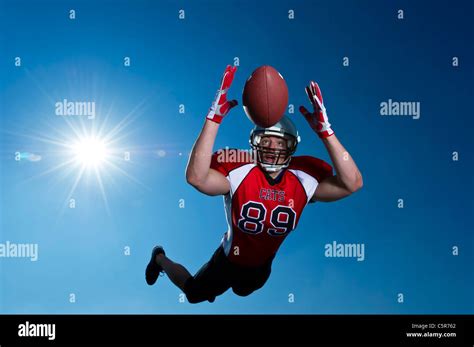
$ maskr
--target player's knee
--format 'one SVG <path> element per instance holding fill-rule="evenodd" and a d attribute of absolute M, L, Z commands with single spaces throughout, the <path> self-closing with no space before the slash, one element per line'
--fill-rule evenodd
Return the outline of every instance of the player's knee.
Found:
<path fill-rule="evenodd" d="M 239 296 L 247 296 L 253 293 L 254 291 L 254 289 L 233 287 L 232 289 L 235 294 Z"/>
<path fill-rule="evenodd" d="M 187 299 L 190 304 L 196 304 L 204 301 L 207 299 L 198 296 L 193 293 L 185 293 Z"/>
<path fill-rule="evenodd" d="M 195 286 L 194 279 L 195 278 L 191 277 L 185 283 L 183 291 L 189 303 L 194 304 L 195 304 L 208 300 L 208 298 L 204 297 L 199 289 Z"/>

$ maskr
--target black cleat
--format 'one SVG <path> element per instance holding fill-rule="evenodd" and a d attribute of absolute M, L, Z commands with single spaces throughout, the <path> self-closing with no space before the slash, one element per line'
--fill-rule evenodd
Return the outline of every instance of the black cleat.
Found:
<path fill-rule="evenodd" d="M 165 252 L 162 246 L 157 246 L 153 248 L 151 257 L 150 261 L 147 266 L 146 269 L 145 276 L 146 274 L 146 281 L 148 285 L 153 285 L 156 281 L 160 273 L 164 272 L 163 271 L 162 267 L 156 263 L 156 255 L 161 254 L 165 255 Z"/>

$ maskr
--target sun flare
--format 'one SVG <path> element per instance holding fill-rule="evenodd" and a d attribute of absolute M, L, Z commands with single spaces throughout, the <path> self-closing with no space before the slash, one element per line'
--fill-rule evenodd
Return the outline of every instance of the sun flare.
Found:
<path fill-rule="evenodd" d="M 106 161 L 107 157 L 107 147 L 104 141 L 100 139 L 92 137 L 88 137 L 81 139 L 73 145 L 73 150 L 75 157 L 76 162 L 88 168 L 92 167 L 97 168 Z"/>

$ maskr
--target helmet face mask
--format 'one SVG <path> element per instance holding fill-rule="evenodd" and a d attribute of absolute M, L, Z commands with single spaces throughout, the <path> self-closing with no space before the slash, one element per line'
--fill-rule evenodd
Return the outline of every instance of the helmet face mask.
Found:
<path fill-rule="evenodd" d="M 259 165 L 267 172 L 276 172 L 288 167 L 291 160 L 291 156 L 295 153 L 298 144 L 300 140 L 295 126 L 287 117 L 283 117 L 277 124 L 269 128 L 264 128 L 256 126 L 252 131 L 250 137 L 250 144 L 254 152 L 255 158 Z M 285 139 L 286 145 L 286 149 L 272 148 L 262 145 L 262 139 L 269 136 L 278 137 Z"/>

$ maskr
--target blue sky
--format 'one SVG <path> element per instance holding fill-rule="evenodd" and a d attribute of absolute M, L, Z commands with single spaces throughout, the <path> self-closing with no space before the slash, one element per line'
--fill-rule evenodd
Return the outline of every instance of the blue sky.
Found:
<path fill-rule="evenodd" d="M 433 2 L 311 1 L 198 1 L 0 1 L 0 193 L 0 242 L 38 243 L 39 261 L 0 257 L 0 313 L 474 313 L 472 198 L 473 58 L 472 1 L 458 1 L 447 7 Z M 211 304 L 192 305 L 178 302 L 180 291 L 164 276 L 153 288 L 145 284 L 144 271 L 152 246 L 162 243 L 168 255 L 194 272 L 211 256 L 226 228 L 222 197 L 204 197 L 185 183 L 184 174 L 188 152 L 200 130 L 226 64 L 233 64 L 236 56 L 240 62 L 230 95 L 240 100 L 245 79 L 256 67 L 268 63 L 283 73 L 289 88 L 291 105 L 307 104 L 304 86 L 312 79 L 320 83 L 333 130 L 354 158 L 364 177 L 365 188 L 350 198 L 334 203 L 308 205 L 295 232 L 287 238 L 274 262 L 272 275 L 263 289 L 244 299 L 228 292 Z M 118 164 L 133 180 L 118 170 L 102 170 L 107 208 L 95 176 L 85 174 L 74 191 L 76 209 L 64 208 L 78 170 L 72 166 L 38 176 L 68 159 L 59 146 L 39 140 L 46 137 L 71 141 L 74 133 L 62 117 L 55 115 L 54 103 L 63 99 L 96 101 L 97 115 L 94 121 L 69 118 L 74 128 L 102 126 L 108 131 L 125 119 L 131 120 L 117 137 L 116 149 L 130 152 L 132 160 Z M 247 148 L 251 124 L 240 106 L 221 125 L 215 149 L 226 146 Z M 303 138 L 297 153 L 330 160 L 323 146 L 299 114 L 290 114 Z M 421 118 L 384 117 L 379 114 L 379 104 L 388 100 L 421 102 Z M 324 257 L 325 243 L 365 243 L 365 260 Z M 41 161 L 14 161 L 15 151 L 41 154 Z M 404 9 L 405 20 L 396 19 L 397 9 Z M 68 19 L 69 9 L 76 9 L 76 20 Z M 131 57 L 131 67 L 122 66 L 125 56 Z M 14 67 L 14 57 L 21 57 L 22 67 Z M 397 293 L 404 293 L 405 303 L 397 303 Z M 185 20 L 178 20 L 178 10 L 185 9 Z M 453 56 L 459 57 L 459 67 L 451 66 Z M 288 20 L 288 9 L 295 10 L 295 19 Z M 397 208 L 397 199 L 404 198 L 404 209 Z M 459 246 L 459 256 L 452 256 L 452 246 Z M 344 56 L 350 59 L 349 68 L 341 65 Z M 459 152 L 459 161 L 451 161 L 453 151 Z M 76 294 L 76 303 L 69 303 L 69 294 Z M 184 115 L 178 112 L 180 103 L 186 106 Z M 294 294 L 295 302 L 288 303 L 288 294 Z M 123 255 L 126 246 L 131 248 L 130 256 Z M 184 199 L 185 209 L 178 205 Z"/>

